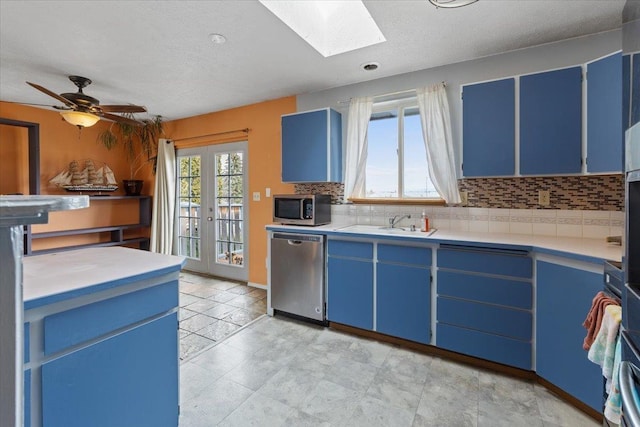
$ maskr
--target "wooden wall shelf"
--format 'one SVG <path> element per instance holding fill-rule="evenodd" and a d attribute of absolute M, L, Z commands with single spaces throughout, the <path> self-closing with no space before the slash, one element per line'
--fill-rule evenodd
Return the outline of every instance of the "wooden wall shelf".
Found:
<path fill-rule="evenodd" d="M 143 237 L 139 236 L 127 238 L 124 233 L 127 231 L 139 231 L 149 227 L 151 223 L 151 196 L 125 196 L 115 195 L 113 196 L 90 196 L 91 203 L 115 200 L 129 200 L 133 199 L 138 200 L 139 206 L 138 223 L 121 225 L 95 227 L 76 229 L 34 233 L 26 233 L 25 244 L 25 255 L 33 255 L 64 251 L 93 247 L 118 246 L 132 246 L 144 250 L 149 250 L 150 242 L 149 237 Z M 97 234 L 109 233 L 109 240 L 92 243 L 50 248 L 33 250 L 32 245 L 33 240 L 70 236 Z"/>

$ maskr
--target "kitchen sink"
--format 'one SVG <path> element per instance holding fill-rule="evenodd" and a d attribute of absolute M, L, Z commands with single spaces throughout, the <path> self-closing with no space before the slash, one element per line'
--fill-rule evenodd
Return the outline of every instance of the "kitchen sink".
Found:
<path fill-rule="evenodd" d="M 350 225 L 338 229 L 335 231 L 343 231 L 348 232 L 369 234 L 388 235 L 398 235 L 420 237 L 431 237 L 438 229 L 433 229 L 426 233 L 419 230 L 412 231 L 409 229 L 397 227 L 393 228 L 387 226 L 365 225 Z"/>

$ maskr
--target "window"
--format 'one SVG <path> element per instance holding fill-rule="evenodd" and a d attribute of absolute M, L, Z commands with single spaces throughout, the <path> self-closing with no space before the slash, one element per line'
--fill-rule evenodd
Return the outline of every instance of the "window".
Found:
<path fill-rule="evenodd" d="M 368 140 L 368 150 L 365 177 L 365 190 L 366 198 L 389 199 L 422 198 L 441 199 L 429 177 L 425 146 L 422 135 L 419 111 L 416 101 L 416 99 L 381 103 L 373 106 L 373 112 L 369 124 L 367 136 Z"/>

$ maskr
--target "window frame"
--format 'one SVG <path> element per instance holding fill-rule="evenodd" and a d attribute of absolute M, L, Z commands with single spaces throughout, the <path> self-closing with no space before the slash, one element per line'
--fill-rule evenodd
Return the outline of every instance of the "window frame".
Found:
<path fill-rule="evenodd" d="M 372 107 L 372 116 L 377 113 L 396 110 L 398 119 L 397 134 L 397 144 L 396 148 L 397 154 L 397 163 L 398 173 L 397 180 L 399 197 L 376 197 L 348 198 L 347 200 L 356 204 L 393 204 L 444 205 L 447 203 L 440 197 L 403 197 L 404 190 L 404 112 L 408 109 L 419 108 L 416 96 L 411 97 L 384 101 L 374 103 Z M 365 190 L 366 188 L 366 179 L 365 181 Z"/>

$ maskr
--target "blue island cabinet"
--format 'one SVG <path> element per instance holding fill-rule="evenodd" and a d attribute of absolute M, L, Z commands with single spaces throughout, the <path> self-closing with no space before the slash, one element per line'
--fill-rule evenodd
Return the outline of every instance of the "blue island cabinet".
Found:
<path fill-rule="evenodd" d="M 432 253 L 430 248 L 382 244 L 377 244 L 376 282 L 376 331 L 385 334 L 426 344 L 430 344 L 431 334 L 430 322 L 431 316 L 431 263 Z"/>
<path fill-rule="evenodd" d="M 481 247 L 443 246 L 438 250 L 437 297 L 437 323 L 436 346 L 452 351 L 532 371 L 532 344 L 533 326 L 532 303 L 532 260 L 527 251 Z"/>
<path fill-rule="evenodd" d="M 327 317 L 329 321 L 369 330 L 373 330 L 373 243 L 336 240 L 328 239 L 327 284 Z"/>
<path fill-rule="evenodd" d="M 294 183 L 311 182 L 342 182 L 342 125 L 340 113 L 332 109 L 323 109 L 291 114 L 282 116 L 281 120 L 282 142 L 281 152 L 282 156 L 282 182 Z"/>
<path fill-rule="evenodd" d="M 538 375 L 586 404 L 598 412 L 602 411 L 603 399 L 603 380 L 601 368 L 587 359 L 587 352 L 583 348 L 583 341 L 586 335 L 586 330 L 582 325 L 590 309 L 593 298 L 603 287 L 603 278 L 602 267 L 594 265 L 590 271 L 572 266 L 543 261 L 537 261 L 537 271 L 536 370 Z"/>
<path fill-rule="evenodd" d="M 148 427 L 177 427 L 179 410 L 178 335 L 178 281 L 182 258 L 163 255 L 127 248 L 111 247 L 87 249 L 35 256 L 25 259 L 25 347 L 25 385 L 25 425 L 77 427 L 102 427 L 125 426 Z M 38 272 L 47 271 L 45 283 Z M 91 275 L 75 274 L 91 270 Z"/>

